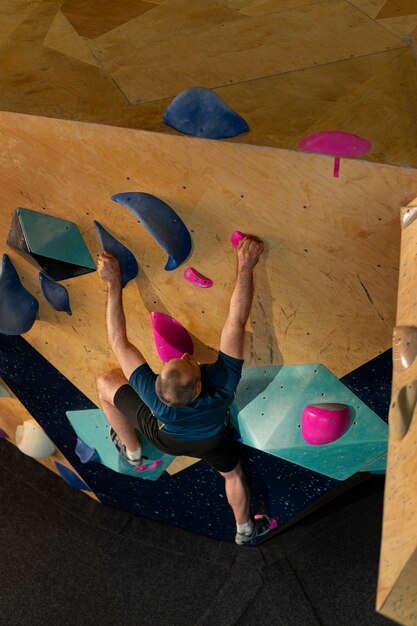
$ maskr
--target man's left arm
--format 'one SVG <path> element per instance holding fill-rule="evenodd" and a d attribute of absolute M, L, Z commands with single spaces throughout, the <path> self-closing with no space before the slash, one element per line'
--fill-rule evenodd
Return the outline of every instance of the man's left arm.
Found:
<path fill-rule="evenodd" d="M 115 257 L 105 251 L 98 259 L 98 270 L 100 277 L 107 283 L 107 293 L 106 322 L 109 344 L 117 359 L 121 367 L 126 378 L 129 380 L 131 375 L 139 366 L 145 364 L 146 360 L 141 352 L 128 340 L 126 326 L 126 320 L 123 308 L 123 297 L 119 262 Z"/>

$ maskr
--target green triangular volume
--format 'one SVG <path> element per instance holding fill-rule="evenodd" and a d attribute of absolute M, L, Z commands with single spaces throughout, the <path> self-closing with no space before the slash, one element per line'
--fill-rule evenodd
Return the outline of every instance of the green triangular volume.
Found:
<path fill-rule="evenodd" d="M 70 221 L 24 208 L 17 208 L 16 211 L 29 252 L 35 255 L 46 257 L 54 261 L 60 261 L 65 263 L 95 270 L 95 264 L 76 224 Z"/>

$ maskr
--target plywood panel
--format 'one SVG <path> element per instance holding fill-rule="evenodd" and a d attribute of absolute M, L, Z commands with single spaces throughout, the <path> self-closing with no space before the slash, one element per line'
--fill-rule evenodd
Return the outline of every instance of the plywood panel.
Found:
<path fill-rule="evenodd" d="M 239 12 L 245 15 L 263 15 L 271 13 L 284 11 L 308 5 L 316 4 L 316 0 L 254 0 L 250 1 L 246 1 L 243 6 L 239 10 Z"/>
<path fill-rule="evenodd" d="M 2 60 L 0 67 L 0 109 L 61 118 L 65 118 L 154 130 L 169 133 L 174 132 L 162 124 L 162 116 L 168 102 L 149 104 L 139 107 L 132 107 L 107 73 L 99 67 L 93 54 L 87 47 L 86 40 L 79 36 L 60 12 L 61 2 L 34 3 L 29 0 L 21 0 L 18 4 L 13 0 L 3 0 L 2 5 L 2 18 L 0 26 L 0 53 Z M 164 29 L 160 20 L 154 20 L 154 30 L 150 21 L 145 30 L 152 37 L 161 37 Z M 241 19 L 235 11 L 220 8 L 214 19 Z M 172 30 L 172 14 L 168 14 L 165 27 L 167 37 L 176 35 Z M 183 14 L 182 21 L 187 25 L 187 17 Z M 198 28 L 205 28 L 203 21 Z M 187 3 L 183 2 L 184 10 Z"/>
<path fill-rule="evenodd" d="M 340 179 L 333 178 L 333 159 L 327 157 L 70 122 L 4 113 L 0 114 L 0 198 L 2 209 L 0 225 L 4 246 L 14 208 L 19 205 L 72 219 L 78 224 L 93 256 L 100 250 L 91 219 L 97 219 L 134 252 L 142 268 L 137 280 L 128 285 L 124 292 L 130 339 L 142 349 L 155 370 L 160 366 L 154 350 L 149 321 L 150 310 L 164 311 L 179 320 L 193 334 L 199 361 L 214 359 L 234 282 L 235 258 L 228 238 L 234 229 L 255 233 L 266 240 L 268 251 L 256 273 L 257 289 L 246 342 L 246 365 L 322 363 L 340 377 L 389 347 L 394 319 L 399 244 L 398 207 L 414 195 L 417 184 L 417 171 L 342 159 Z M 24 283 L 40 300 L 40 318 L 25 338 L 96 403 L 95 378 L 116 363 L 107 345 L 104 315 L 106 291 L 96 272 L 66 282 L 74 313 L 72 317 L 55 312 L 40 298 L 37 272 L 30 264 L 9 250 Z M 132 190 L 152 193 L 172 205 L 189 227 L 195 247 L 188 262 L 215 281 L 211 290 L 198 290 L 183 279 L 182 268 L 169 273 L 162 270 L 167 256 L 130 212 L 109 200 L 111 194 Z"/>
<path fill-rule="evenodd" d="M 34 3 L 27 0 L 3 0 L 0 30 L 0 109 L 142 129 L 169 134 L 176 133 L 161 122 L 170 98 L 132 106 L 104 68 L 99 65 L 85 38 L 79 36 L 60 10 L 61 1 Z M 231 81 L 215 90 L 250 122 L 251 132 L 230 141 L 284 147 L 296 145 L 300 136 L 319 120 L 324 118 L 340 99 L 352 94 L 389 60 L 390 55 L 396 55 L 401 49 L 355 58 L 357 39 L 363 36 L 367 41 L 370 34 L 366 28 L 356 32 L 346 60 L 273 76 L 263 76 L 253 80 L 240 82 L 232 64 L 227 63 Z M 181 34 L 185 42 L 189 35 L 205 32 L 217 25 L 221 29 L 252 20 L 238 11 L 247 7 L 280 8 L 279 28 L 287 30 L 284 38 L 271 22 L 271 32 L 277 46 L 287 46 L 289 36 L 295 43 L 300 36 L 301 12 L 307 10 L 302 21 L 306 30 L 314 32 L 315 42 L 328 48 L 328 20 L 317 21 L 316 8 L 309 4 L 296 10 L 299 20 L 288 20 L 288 2 L 284 0 L 273 5 L 245 0 L 225 3 L 199 2 L 197 7 L 185 0 L 169 0 L 112 32 L 108 42 L 109 51 L 114 42 L 114 54 L 134 54 L 130 46 L 149 47 L 165 43 L 169 48 L 169 56 L 174 56 L 176 41 Z M 410 128 L 414 126 L 414 107 L 407 109 L 401 104 L 407 96 L 404 88 L 400 94 L 385 93 L 377 86 L 374 95 L 372 82 L 367 86 L 369 101 L 377 101 L 378 115 L 387 106 L 402 124 L 389 123 L 390 139 L 379 144 L 376 159 L 387 163 L 393 158 L 392 146 L 398 163 L 409 164 Z M 244 50 L 249 46 L 245 31 L 237 29 L 236 36 L 230 43 L 237 42 L 241 33 L 239 46 Z M 165 60 L 160 68 L 153 66 L 152 83 L 160 84 L 164 70 Z M 345 120 L 354 129 L 361 107 L 352 103 L 353 116 Z M 383 122 L 377 126 L 373 124 L 371 130 L 384 135 L 387 124 Z M 140 56 L 135 56 L 133 77 L 143 65 Z M 340 2 L 329 0 L 325 6 L 340 6 Z M 365 123 L 371 127 L 372 114 L 368 120 L 360 113 Z M 367 18 L 357 9 L 362 21 Z M 117 48 L 119 35 L 121 40 L 119 53 Z M 275 56 L 283 57 L 281 48 Z M 382 5 L 374 9 L 375 17 Z M 313 30 L 309 18 L 315 19 Z M 412 75 L 408 79 L 412 90 Z M 401 145 L 407 148 L 401 155 Z"/>
<path fill-rule="evenodd" d="M 412 626 L 416 623 L 417 615 L 416 605 L 417 603 L 417 591 L 416 587 L 417 575 L 417 549 L 411 556 L 403 568 L 399 576 L 380 610 L 382 614 L 398 623 L 408 626 Z"/>
<path fill-rule="evenodd" d="M 417 14 L 417 8 L 415 0 L 386 0 L 384 4 L 379 12 L 376 17 L 376 19 L 380 19 L 398 17 L 413 15 Z"/>
<path fill-rule="evenodd" d="M 362 11 L 367 15 L 373 19 L 375 19 L 378 14 L 386 3 L 386 0 L 350 0 L 350 3 L 355 6 Z"/>
<path fill-rule="evenodd" d="M 398 393 L 403 386 L 415 384 L 416 377 L 416 362 L 412 362 L 409 368 L 404 369 L 394 360 L 392 401 L 390 411 L 390 425 L 389 448 L 385 494 L 383 528 L 378 588 L 377 605 L 379 611 L 402 624 L 414 624 L 417 618 L 417 582 L 416 569 L 417 547 L 417 491 L 415 478 L 417 471 L 417 428 L 416 409 L 408 414 L 412 417 L 409 428 L 401 431 L 398 426 L 398 408 L 403 404 L 399 402 Z M 417 243 L 417 222 L 404 222 L 401 240 L 401 257 L 396 326 L 401 327 L 417 326 L 417 267 L 415 251 Z M 416 206 L 417 202 L 413 201 L 411 205 Z M 404 208 L 403 216 L 408 211 Z"/>
<path fill-rule="evenodd" d="M 128 55 L 134 54 L 133 50 L 138 50 L 156 43 L 172 42 L 171 54 L 175 52 L 175 42 L 179 37 L 204 32 L 218 25 L 225 25 L 230 22 L 241 21 L 245 19 L 234 8 L 230 8 L 221 1 L 201 0 L 197 3 L 190 4 L 187 0 L 166 0 L 150 12 L 133 19 L 111 32 L 95 39 L 94 49 L 99 49 L 106 44 L 115 54 Z M 140 55 L 135 58 L 142 63 Z"/>
<path fill-rule="evenodd" d="M 32 422 L 37 426 L 41 428 L 24 406 L 14 397 L 12 398 L 0 398 L 0 428 L 4 429 L 9 436 L 8 441 L 16 446 L 15 433 L 17 427 L 27 421 Z M 68 468 L 83 480 L 61 452 L 56 448 L 54 453 L 46 458 L 37 459 L 35 460 L 59 476 L 59 472 L 55 464 L 55 460 Z M 97 496 L 91 492 L 84 492 L 94 499 L 98 501 Z"/>
<path fill-rule="evenodd" d="M 70 57 L 91 65 L 98 66 L 98 63 L 87 45 L 86 41 L 79 35 L 63 13 L 58 11 L 43 42 L 45 46 Z"/>
<path fill-rule="evenodd" d="M 417 26 L 417 15 L 412 15 L 410 16 L 402 17 L 378 20 L 381 25 L 389 31 L 401 38 L 405 43 L 409 44 L 410 35 Z"/>
<path fill-rule="evenodd" d="M 184 89 L 197 85 L 215 87 L 345 59 L 401 47 L 403 43 L 346 2 L 317 4 L 285 12 L 285 20 L 282 13 L 273 13 L 265 16 L 247 17 L 221 24 L 201 33 L 178 34 L 175 39 L 164 43 L 149 45 L 148 41 L 143 42 L 137 32 L 122 29 L 104 36 L 93 42 L 92 47 L 97 57 L 132 104 L 176 95 Z M 325 38 L 318 36 L 316 30 L 311 28 L 312 23 L 320 23 L 320 31 L 328 33 Z M 156 71 L 160 80 L 155 81 Z"/>
<path fill-rule="evenodd" d="M 85 117 L 94 121 L 118 119 L 120 125 L 130 114 L 125 99 L 111 80 L 99 69 L 82 61 L 67 56 L 46 47 L 44 41 L 57 14 L 59 3 L 29 3 L 24 10 L 25 19 L 20 22 L 15 15 L 15 26 L 12 39 L 0 39 L 0 53 L 2 60 L 0 71 L 0 105 L 3 110 L 7 109 L 42 114 L 54 117 Z M 9 7 L 11 12 L 14 3 L 10 3 Z"/>
<path fill-rule="evenodd" d="M 234 142 L 267 145 L 284 148 L 289 147 L 297 148 L 301 138 L 308 134 L 310 128 L 319 120 L 328 116 L 333 117 L 334 111 L 344 106 L 346 98 L 350 102 L 356 92 L 386 66 L 402 54 L 402 49 L 382 53 L 284 74 L 224 87 L 214 91 L 249 122 L 250 132 L 234 138 Z M 370 123 L 370 139 L 375 143 L 386 134 L 385 123 L 381 128 Z M 378 148 L 378 158 L 390 159 L 391 144 L 397 145 L 401 142 L 394 140 L 390 143 L 385 141 L 383 147 Z M 402 124 L 406 124 L 408 118 L 403 111 L 401 118 Z M 387 101 L 392 102 L 392 91 L 388 90 Z M 402 139 L 401 127 L 393 127 Z M 379 106 L 384 107 L 384 101 L 380 92 Z M 408 151 L 404 156 L 404 163 L 408 163 Z M 408 146 L 411 142 L 411 137 L 403 141 Z M 363 157 L 373 160 L 373 154 Z"/>
<path fill-rule="evenodd" d="M 375 20 L 382 26 L 408 43 L 409 36 L 417 25 L 417 10 L 415 0 L 393 0 L 388 2 L 385 0 L 350 0 L 352 4 Z"/>
<path fill-rule="evenodd" d="M 154 4 L 145 0 L 118 0 L 117 4 L 113 3 L 103 2 L 99 0 L 65 0 L 61 7 L 62 11 L 79 35 L 88 38 L 95 38 L 156 7 Z"/>
<path fill-rule="evenodd" d="M 417 165 L 417 152 L 413 134 L 417 123 L 417 113 L 415 105 L 417 94 L 417 65 L 411 49 L 407 48 L 396 57 L 337 107 L 331 113 L 311 126 L 308 133 L 325 129 L 346 130 L 367 138 L 372 142 L 373 148 L 369 156 L 373 161 L 383 161 L 387 159 L 392 163 Z"/>
<path fill-rule="evenodd" d="M 0 39 L 3 43 L 10 37 L 14 35 L 15 31 L 27 20 L 28 8 L 28 0 L 3 0 L 1 9 L 2 9 L 0 24 Z"/>

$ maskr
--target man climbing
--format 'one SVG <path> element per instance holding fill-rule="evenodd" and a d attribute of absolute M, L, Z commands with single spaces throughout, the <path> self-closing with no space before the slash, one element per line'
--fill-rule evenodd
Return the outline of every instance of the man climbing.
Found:
<path fill-rule="evenodd" d="M 215 363 L 200 365 L 190 354 L 184 354 L 181 359 L 172 359 L 164 365 L 158 376 L 151 370 L 143 355 L 127 338 L 119 263 L 112 255 L 105 252 L 98 259 L 98 273 L 107 285 L 106 321 L 109 343 L 123 371 L 113 370 L 101 376 L 96 382 L 101 406 L 110 426 L 110 436 L 117 449 L 129 463 L 146 471 L 146 464 L 142 458 L 141 445 L 135 430 L 140 431 L 157 449 L 175 456 L 189 456 L 206 460 L 224 478 L 227 498 L 236 520 L 236 544 L 243 545 L 266 533 L 272 528 L 273 521 L 265 515 L 249 517 L 250 494 L 239 458 L 239 446 L 232 438 L 229 421 L 229 411 L 241 374 L 243 362 L 245 327 L 253 301 L 253 271 L 264 249 L 262 242 L 249 235 L 239 242 L 237 253 L 237 277 L 229 308 L 229 312 L 221 334 L 219 355 Z"/>

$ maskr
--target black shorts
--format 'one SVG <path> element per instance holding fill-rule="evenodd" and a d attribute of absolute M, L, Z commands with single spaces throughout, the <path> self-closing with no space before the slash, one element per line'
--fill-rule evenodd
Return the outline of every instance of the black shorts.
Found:
<path fill-rule="evenodd" d="M 223 473 L 231 471 L 237 466 L 240 457 L 239 450 L 239 444 L 233 440 L 230 426 L 218 436 L 203 440 L 186 440 L 171 436 L 165 433 L 160 429 L 158 420 L 132 387 L 127 384 L 120 387 L 115 394 L 113 402 L 116 407 L 128 420 L 133 427 L 138 430 L 157 448 L 163 452 L 175 456 L 186 456 L 198 458 L 206 461 L 216 470 Z"/>

